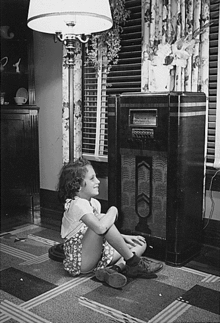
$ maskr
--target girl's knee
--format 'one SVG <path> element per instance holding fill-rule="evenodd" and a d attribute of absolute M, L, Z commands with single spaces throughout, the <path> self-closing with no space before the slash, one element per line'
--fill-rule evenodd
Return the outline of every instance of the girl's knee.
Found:
<path fill-rule="evenodd" d="M 140 256 L 146 251 L 147 247 L 147 243 L 145 242 L 143 243 L 140 245 L 141 244 L 136 244 L 136 246 L 132 248 L 132 252 L 135 252 L 136 255 Z"/>

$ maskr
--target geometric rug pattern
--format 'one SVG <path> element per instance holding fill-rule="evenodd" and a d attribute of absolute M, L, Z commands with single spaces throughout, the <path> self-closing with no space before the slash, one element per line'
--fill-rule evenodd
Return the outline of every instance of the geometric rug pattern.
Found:
<path fill-rule="evenodd" d="M 27 301 L 52 289 L 57 286 L 53 284 L 37 277 L 12 267 L 8 267 L 10 268 L 5 269 L 0 272 L 1 280 L 1 289 L 6 292 L 24 301 Z"/>
<path fill-rule="evenodd" d="M 25 323 L 35 322 L 54 323 L 86 323 L 111 323 L 121 322 L 132 323 L 158 323 L 219 322 L 220 279 L 219 275 L 187 267 L 173 267 L 165 265 L 162 271 L 153 279 L 129 279 L 128 284 L 121 289 L 114 289 L 96 280 L 93 274 L 71 277 L 64 271 L 62 263 L 51 260 L 48 256 L 48 251 L 51 246 L 61 242 L 60 232 L 32 224 L 15 227 L 9 231 L 0 234 L 1 264 L 1 289 L 0 322 L 14 323 L 18 322 Z"/>
<path fill-rule="evenodd" d="M 182 301 L 193 306 L 209 311 L 213 313 L 219 314 L 220 306 L 220 296 L 220 292 L 203 286 L 196 285 L 193 287 L 188 291 L 182 295 L 181 300 Z M 215 301 L 218 300 L 219 300 L 219 301 Z"/>

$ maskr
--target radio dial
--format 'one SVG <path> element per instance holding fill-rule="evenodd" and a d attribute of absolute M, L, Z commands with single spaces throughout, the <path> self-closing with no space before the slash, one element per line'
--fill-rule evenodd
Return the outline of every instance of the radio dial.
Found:
<path fill-rule="evenodd" d="M 132 137 L 135 141 L 135 139 L 140 139 L 138 140 L 143 139 L 143 140 L 146 139 L 153 139 L 154 137 L 154 130 L 152 129 L 134 129 L 133 127 L 132 132 Z"/>

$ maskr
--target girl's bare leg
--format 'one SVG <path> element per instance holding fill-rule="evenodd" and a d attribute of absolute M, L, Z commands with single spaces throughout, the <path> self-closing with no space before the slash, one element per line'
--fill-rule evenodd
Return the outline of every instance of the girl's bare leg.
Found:
<path fill-rule="evenodd" d="M 101 253 L 102 252 L 103 236 L 100 236 L 90 229 L 88 229 L 82 241 L 82 259 L 81 272 L 87 272 L 93 269 L 97 264 L 100 259 Z M 141 246 L 137 246 L 130 248 L 114 224 L 112 226 L 105 235 L 106 239 L 116 251 L 115 252 L 112 264 L 118 261 L 122 256 L 126 261 L 133 256 L 134 251 L 138 256 L 142 254 L 146 248 L 146 245 Z"/>
<path fill-rule="evenodd" d="M 112 265 L 114 264 L 117 265 L 122 271 L 125 267 L 125 261 L 121 255 L 115 249 L 113 257 L 111 264 Z M 139 257 L 145 252 L 147 245 L 145 242 L 144 244 L 140 245 L 141 244 L 136 244 L 136 246 L 131 246 L 127 244 L 128 248 Z"/>
<path fill-rule="evenodd" d="M 81 272 L 88 272 L 95 268 L 97 264 L 100 259 L 102 251 L 103 239 L 103 237 L 98 235 L 92 230 L 88 228 L 86 233 L 82 240 L 82 257 Z"/>

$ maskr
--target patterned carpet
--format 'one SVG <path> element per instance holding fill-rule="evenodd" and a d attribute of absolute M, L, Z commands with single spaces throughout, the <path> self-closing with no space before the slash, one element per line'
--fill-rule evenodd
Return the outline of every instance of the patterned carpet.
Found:
<path fill-rule="evenodd" d="M 80 323 L 91 322 L 98 323 L 113 322 L 140 323 L 147 322 L 151 323 L 192 322 L 219 322 L 220 281 L 219 269 L 212 265 L 207 265 L 200 263 L 200 267 L 196 267 L 196 258 L 184 267 L 178 268 L 165 265 L 163 270 L 159 273 L 155 279 L 129 279 L 128 284 L 121 290 L 111 288 L 97 281 L 92 274 L 73 278 L 64 272 L 62 263 L 51 260 L 48 256 L 48 250 L 51 246 L 62 242 L 58 230 L 49 229 L 35 224 L 21 224 L 13 229 L 4 231 L 0 235 L 1 261 L 1 289 L 0 322 L 23 322 L 66 323 L 73 322 Z"/>

